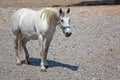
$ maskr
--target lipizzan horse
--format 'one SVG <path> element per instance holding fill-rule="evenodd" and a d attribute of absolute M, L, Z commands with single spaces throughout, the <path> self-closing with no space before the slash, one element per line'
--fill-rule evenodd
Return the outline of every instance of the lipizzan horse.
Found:
<path fill-rule="evenodd" d="M 68 37 L 72 34 L 70 26 L 70 19 L 68 15 L 70 11 L 70 8 L 68 8 L 66 12 L 61 9 L 58 10 L 54 8 L 44 8 L 38 11 L 30 10 L 32 9 L 22 8 L 24 9 L 20 9 L 16 11 L 12 17 L 12 31 L 15 36 L 15 46 L 17 65 L 21 65 L 21 62 L 19 58 L 19 54 L 21 53 L 21 49 L 22 47 L 25 53 L 25 63 L 28 64 L 29 64 L 29 55 L 26 47 L 26 43 L 30 40 L 38 40 L 40 45 L 41 64 L 41 71 L 46 71 L 46 67 L 45 67 L 47 63 L 46 61 L 47 57 L 47 55 L 50 43 L 53 37 L 54 32 L 55 32 L 57 24 L 58 26 L 59 24 L 61 28 L 66 37 Z"/>

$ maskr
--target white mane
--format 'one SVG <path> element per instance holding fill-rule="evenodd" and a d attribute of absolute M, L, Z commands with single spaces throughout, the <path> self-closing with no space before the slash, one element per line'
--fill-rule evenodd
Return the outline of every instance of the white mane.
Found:
<path fill-rule="evenodd" d="M 59 11 L 58 13 L 57 9 L 53 8 L 44 8 L 39 11 L 37 12 L 40 13 L 40 18 L 44 20 L 45 19 L 46 19 L 48 23 L 53 24 L 57 24 L 57 23 L 59 19 Z"/>

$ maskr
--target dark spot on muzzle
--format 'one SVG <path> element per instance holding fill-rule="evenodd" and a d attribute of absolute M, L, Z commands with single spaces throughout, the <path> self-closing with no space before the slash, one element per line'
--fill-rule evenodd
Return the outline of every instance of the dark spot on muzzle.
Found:
<path fill-rule="evenodd" d="M 72 32 L 68 32 L 64 34 L 66 35 L 64 36 L 68 37 L 71 36 Z"/>

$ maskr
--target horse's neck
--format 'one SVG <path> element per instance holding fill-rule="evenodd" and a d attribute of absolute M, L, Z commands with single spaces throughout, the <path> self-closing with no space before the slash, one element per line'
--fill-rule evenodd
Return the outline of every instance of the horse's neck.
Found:
<path fill-rule="evenodd" d="M 40 18 L 42 21 L 46 20 L 49 25 L 52 26 L 57 26 L 58 25 L 59 15 L 56 11 L 57 10 L 49 12 L 46 11 L 46 12 L 42 9 L 41 11 L 40 9 L 37 13 L 39 14 Z"/>

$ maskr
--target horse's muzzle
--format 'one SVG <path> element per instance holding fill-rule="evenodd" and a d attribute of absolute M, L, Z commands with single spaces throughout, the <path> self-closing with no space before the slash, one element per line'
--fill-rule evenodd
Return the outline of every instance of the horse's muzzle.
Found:
<path fill-rule="evenodd" d="M 71 36 L 72 32 L 68 32 L 64 34 L 66 35 L 64 36 L 68 37 Z"/>
<path fill-rule="evenodd" d="M 72 33 L 70 28 L 65 28 L 67 29 L 63 29 L 65 30 L 63 31 L 66 37 L 69 37 Z"/>

